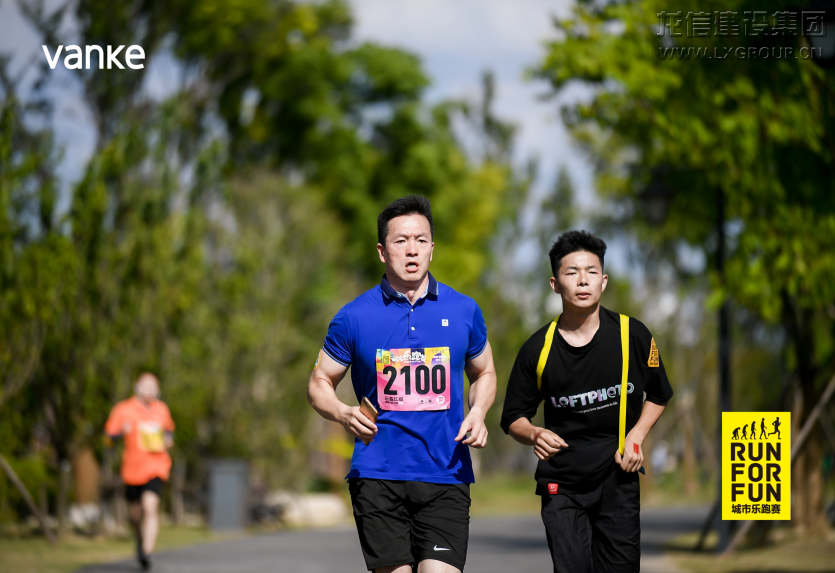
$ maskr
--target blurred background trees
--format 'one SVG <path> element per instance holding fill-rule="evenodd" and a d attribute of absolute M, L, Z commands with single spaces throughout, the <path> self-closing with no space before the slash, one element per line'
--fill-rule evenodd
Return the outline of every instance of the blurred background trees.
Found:
<path fill-rule="evenodd" d="M 663 2 L 644 1 L 610 4 L 580 3 L 573 20 L 556 23 L 561 38 L 551 43 L 533 74 L 548 81 L 558 93 L 573 82 L 581 82 L 593 91 L 589 99 L 563 108 L 563 119 L 597 166 L 599 193 L 610 205 L 606 223 L 634 237 L 634 263 L 645 266 L 649 284 L 667 282 L 695 296 L 705 297 L 705 312 L 731 301 L 736 313 L 732 410 L 792 410 L 795 429 L 801 428 L 833 372 L 835 260 L 830 246 L 835 238 L 835 139 L 835 75 L 810 60 L 774 56 L 789 47 L 799 54 L 803 38 L 769 26 L 753 35 L 741 17 L 748 6 L 740 2 L 676 4 L 681 13 L 734 13 L 742 33 L 696 37 L 683 31 L 693 22 L 681 20 L 675 37 L 668 26 L 676 17 Z M 793 471 L 794 516 L 803 527 L 820 530 L 824 525 L 824 436 L 817 427 Z M 660 57 L 662 49 L 696 47 L 724 55 L 726 48 L 767 48 L 772 57 L 724 59 Z M 797 8 L 781 1 L 756 6 L 768 14 Z M 699 380 L 690 372 L 678 370 L 677 381 Z M 716 395 L 704 394 L 716 410 Z M 723 233 L 724 253 L 719 252 Z"/>
<path fill-rule="evenodd" d="M 187 463 L 189 481 L 200 486 L 210 457 L 241 456 L 254 462 L 260 482 L 303 490 L 311 481 L 311 451 L 344 456 L 351 451 L 347 436 L 320 431 L 305 401 L 306 382 L 330 320 L 340 306 L 379 281 L 382 270 L 376 258 L 376 215 L 393 199 L 415 192 L 431 198 L 436 216 L 437 254 L 432 270 L 439 279 L 484 301 L 488 324 L 509 334 L 493 342 L 501 365 L 508 371 L 516 349 L 512 333 L 520 325 L 491 273 L 501 234 L 512 226 L 529 184 L 510 165 L 513 128 L 492 115 L 492 77 L 485 75 L 482 101 L 451 101 L 428 107 L 421 99 L 429 82 L 417 57 L 403 51 L 370 44 L 350 46 L 351 16 L 345 2 L 238 1 L 109 3 L 93 0 L 69 4 L 55 12 L 37 3 L 20 4 L 53 53 L 58 45 L 143 45 L 148 59 L 167 58 L 179 80 L 164 97 L 148 95 L 145 70 L 122 74 L 98 69 L 65 71 L 82 90 L 97 130 L 96 150 L 78 182 L 62 190 L 56 171 L 61 156 L 51 137 L 50 122 L 59 92 L 43 63 L 38 79 L 22 100 L 20 84 L 2 61 L 0 161 L 2 320 L 0 418 L 2 449 L 34 492 L 45 475 L 51 476 L 47 502 L 64 504 L 69 493 L 57 490 L 60 463 L 111 465 L 100 445 L 104 420 L 115 402 L 129 396 L 136 376 L 145 369 L 156 372 L 177 425 L 177 459 Z M 466 150 L 452 126 L 464 122 L 479 143 L 477 153 Z M 10 489 L 0 507 L 8 518 L 23 506 Z"/>
<path fill-rule="evenodd" d="M 113 469 L 99 442 L 106 415 L 144 369 L 156 372 L 177 425 L 175 457 L 198 500 L 209 458 L 238 455 L 251 461 L 258 481 L 268 487 L 334 487 L 351 443 L 338 427 L 319 422 L 305 402 L 306 382 L 330 319 L 340 306 L 379 281 L 382 270 L 376 255 L 376 216 L 393 198 L 422 193 L 434 203 L 437 248 L 432 270 L 439 280 L 476 298 L 484 309 L 499 372 L 500 396 L 489 418 L 492 445 L 478 454 L 484 471 L 530 468 L 534 459 L 498 430 L 503 386 L 521 342 L 559 311 L 547 289 L 547 250 L 559 232 L 579 226 L 598 232 L 615 247 L 606 260 L 611 278 L 604 305 L 642 318 L 653 330 L 678 396 L 652 435 L 649 485 L 666 479 L 670 459 L 680 458 L 684 491 L 702 489 L 716 470 L 713 440 L 719 421 L 715 310 L 726 303 L 733 323 L 732 406 L 735 410 L 792 410 L 799 428 L 833 371 L 835 196 L 833 188 L 834 75 L 806 59 L 661 59 L 660 47 L 798 46 L 796 35 L 674 37 L 658 34 L 662 3 L 647 1 L 608 4 L 580 2 L 571 21 L 556 21 L 555 40 L 547 44 L 530 74 L 560 95 L 579 85 L 585 95 L 564 105 L 562 118 L 597 170 L 597 203 L 581 209 L 567 170 L 542 195 L 531 192 L 537 165 L 514 165 L 514 126 L 493 112 L 495 81 L 485 72 L 479 98 L 427 104 L 429 80 L 416 54 L 352 39 L 352 15 L 345 1 L 235 0 L 108 1 L 83 0 L 48 10 L 39 2 L 19 3 L 54 55 L 57 45 L 142 45 L 148 57 L 140 70 L 49 70 L 41 58 L 34 82 L 12 75 L 9 57 L 0 61 L 0 451 L 50 507 L 71 495 L 58 488 L 61 462 Z M 53 135 L 54 109 L 66 86 L 82 91 L 96 134 L 95 153 L 70 185 L 59 177 L 62 154 Z M 794 473 L 798 523 L 820 529 L 833 458 L 817 429 Z M 21 501 L 0 478 L 0 521 L 25 513 Z M 676 11 L 744 11 L 744 4 L 690 4 L 675 7 Z M 526 241 L 538 262 L 535 268 L 519 268 L 520 245 Z M 717 265 L 720 221 L 726 244 L 721 273 Z M 154 63 L 165 68 L 165 82 L 148 74 Z M 790 8 L 775 1 L 756 8 L 771 12 Z M 630 260 L 612 263 L 624 251 Z"/>

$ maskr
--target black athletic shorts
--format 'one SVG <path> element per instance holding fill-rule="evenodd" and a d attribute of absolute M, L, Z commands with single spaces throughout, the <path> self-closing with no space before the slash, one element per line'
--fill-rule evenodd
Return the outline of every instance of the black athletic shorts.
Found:
<path fill-rule="evenodd" d="M 356 524 L 363 553 L 369 571 L 383 567 L 416 563 L 428 559 L 434 559 L 464 570 L 468 545 L 470 496 L 468 484 L 439 484 L 422 482 L 353 478 L 348 481 Z"/>
<path fill-rule="evenodd" d="M 640 495 L 638 473 L 627 473 L 616 467 L 597 488 L 579 493 L 559 486 L 555 495 L 542 494 L 542 508 L 541 513 L 554 566 L 554 573 L 631 573 L 640 571 Z"/>
<path fill-rule="evenodd" d="M 165 482 L 160 478 L 157 477 L 144 484 L 138 485 L 125 485 L 125 497 L 128 502 L 135 503 L 140 502 L 143 491 L 150 491 L 154 493 L 159 497 L 161 494 L 162 488 Z"/>

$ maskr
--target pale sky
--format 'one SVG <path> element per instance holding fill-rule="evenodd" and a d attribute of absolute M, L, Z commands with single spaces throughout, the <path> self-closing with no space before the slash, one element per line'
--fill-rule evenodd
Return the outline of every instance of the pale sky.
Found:
<path fill-rule="evenodd" d="M 430 101 L 454 97 L 479 98 L 481 74 L 488 69 L 494 71 L 497 86 L 496 111 L 499 116 L 518 125 L 517 160 L 522 161 L 534 155 L 541 160 L 541 184 L 550 188 L 560 164 L 565 164 L 571 172 L 582 205 L 590 205 L 593 200 L 591 168 L 572 144 L 559 118 L 558 101 L 541 102 L 538 97 L 548 91 L 546 83 L 526 81 L 523 77 L 525 69 L 536 64 L 545 54 L 543 42 L 555 36 L 551 16 L 568 17 L 572 3 L 567 0 L 375 0 L 350 0 L 356 19 L 355 38 L 404 48 L 419 55 L 433 82 L 429 95 Z M 582 90 L 577 89 L 565 97 L 583 97 Z"/>
<path fill-rule="evenodd" d="M 541 101 L 541 96 L 550 89 L 544 82 L 525 80 L 524 72 L 545 56 L 544 42 L 555 37 L 552 16 L 569 17 L 572 2 L 568 0 L 367 0 L 350 0 L 356 19 L 355 38 L 403 48 L 419 55 L 432 81 L 428 96 L 430 102 L 462 97 L 475 101 L 480 97 L 482 72 L 490 70 L 495 74 L 496 85 L 495 114 L 517 126 L 515 161 L 522 166 L 531 156 L 539 159 L 539 176 L 531 200 L 521 214 L 525 229 L 535 225 L 540 203 L 545 193 L 553 187 L 560 164 L 565 166 L 574 183 L 576 200 L 583 210 L 588 211 L 596 206 L 592 167 L 571 140 L 559 117 L 559 105 L 572 99 L 588 97 L 589 91 L 577 86 L 568 90 L 556 100 Z M 531 239 L 518 245 L 514 261 L 521 269 L 541 264 L 542 255 Z M 622 252 L 618 245 L 612 244 L 613 250 Z"/>

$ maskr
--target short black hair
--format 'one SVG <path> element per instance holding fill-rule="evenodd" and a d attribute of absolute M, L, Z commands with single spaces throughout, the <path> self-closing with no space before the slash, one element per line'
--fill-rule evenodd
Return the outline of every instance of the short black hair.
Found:
<path fill-rule="evenodd" d="M 394 201 L 379 214 L 377 222 L 378 242 L 384 246 L 388 231 L 388 224 L 393 218 L 406 215 L 415 214 L 423 215 L 429 221 L 431 238 L 434 239 L 434 227 L 430 201 L 426 197 L 419 195 L 410 195 Z"/>
<path fill-rule="evenodd" d="M 549 252 L 549 256 L 554 277 L 556 277 L 563 257 L 574 252 L 584 251 L 589 252 L 598 256 L 602 269 L 604 262 L 604 257 L 607 247 L 606 243 L 603 240 L 584 230 L 572 230 L 564 233 L 557 238 Z"/>

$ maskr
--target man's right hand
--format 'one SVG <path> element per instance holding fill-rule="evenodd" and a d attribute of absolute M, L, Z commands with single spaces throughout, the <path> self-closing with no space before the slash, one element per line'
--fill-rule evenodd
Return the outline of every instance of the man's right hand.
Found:
<path fill-rule="evenodd" d="M 568 448 L 568 444 L 555 433 L 543 428 L 536 428 L 533 438 L 534 446 L 534 451 L 537 457 L 542 460 L 548 460 L 565 448 Z"/>
<path fill-rule="evenodd" d="M 377 426 L 361 412 L 359 406 L 351 407 L 346 405 L 341 414 L 339 421 L 350 434 L 360 439 L 367 446 L 377 434 Z"/>

